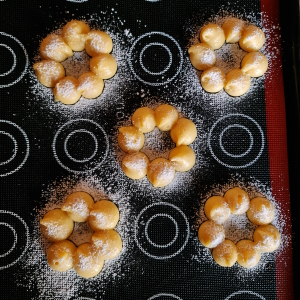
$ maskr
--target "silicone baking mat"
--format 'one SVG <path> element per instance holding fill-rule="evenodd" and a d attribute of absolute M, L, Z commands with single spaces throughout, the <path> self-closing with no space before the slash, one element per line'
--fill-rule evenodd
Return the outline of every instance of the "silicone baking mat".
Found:
<path fill-rule="evenodd" d="M 288 179 L 285 111 L 280 43 L 279 4 L 277 0 L 221 1 L 191 1 L 158 0 L 112 1 L 78 0 L 25 1 L 5 0 L 0 2 L 0 149 L 0 182 L 1 186 L 0 217 L 1 232 L 0 273 L 3 299 L 180 299 L 184 300 L 213 299 L 293 299 L 290 205 Z M 116 228 L 123 240 L 123 250 L 119 257 L 106 262 L 102 272 L 94 278 L 88 280 L 78 277 L 73 269 L 63 274 L 55 272 L 48 267 L 45 254 L 49 245 L 41 235 L 38 222 L 46 212 L 61 205 L 68 194 L 77 190 L 86 190 L 97 201 L 104 198 L 114 201 L 120 209 L 120 220 Z M 53 32 L 60 33 L 63 25 L 72 19 L 84 20 L 93 28 L 104 30 L 110 34 L 114 44 L 112 53 L 118 62 L 118 71 L 112 79 L 106 80 L 103 94 L 95 100 L 82 99 L 73 106 L 53 102 L 52 90 L 44 87 L 36 80 L 32 66 L 40 59 L 38 50 L 41 40 Z M 272 200 L 277 210 L 275 223 L 282 235 L 282 246 L 274 253 L 262 255 L 259 265 L 253 269 L 246 270 L 236 264 L 231 268 L 223 268 L 214 263 L 210 252 L 200 244 L 196 234 L 200 224 L 204 221 L 203 204 L 212 195 L 223 195 L 225 191 L 238 185 L 248 192 L 251 198 L 262 195 Z M 190 172 L 176 174 L 175 180 L 166 188 L 154 189 L 146 178 L 133 182 L 123 174 L 120 165 L 124 155 L 117 145 L 118 127 L 130 124 L 133 111 L 142 106 L 155 107 L 163 103 L 173 104 L 182 116 L 186 116 L 196 124 L 198 136 L 191 146 L 196 154 L 196 164 Z M 227 16 L 235 16 L 261 27 L 266 35 L 266 43 L 261 51 L 269 58 L 269 68 L 264 77 L 251 79 L 251 87 L 248 93 L 233 99 L 223 91 L 216 94 L 207 94 L 200 85 L 200 74 L 190 64 L 187 48 L 199 40 L 199 31 L 206 22 L 221 23 Z M 144 150 L 151 160 L 160 156 L 166 157 L 174 146 L 168 134 L 156 131 L 147 135 Z M 239 65 L 245 53 L 236 45 L 223 45 L 217 52 L 217 64 L 226 72 Z M 252 238 L 254 228 L 244 216 L 229 220 L 225 232 L 235 242 L 244 238 Z M 89 56 L 84 52 L 79 52 L 63 63 L 67 73 L 77 77 L 88 69 Z M 91 232 L 86 224 L 75 226 L 71 239 L 78 245 L 89 240 Z"/>

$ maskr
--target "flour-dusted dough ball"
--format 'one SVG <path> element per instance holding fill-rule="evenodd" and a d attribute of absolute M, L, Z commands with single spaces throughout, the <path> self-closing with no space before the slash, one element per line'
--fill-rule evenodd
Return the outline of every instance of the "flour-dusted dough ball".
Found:
<path fill-rule="evenodd" d="M 251 268 L 257 265 L 258 264 L 261 257 L 261 253 L 259 249 L 255 243 L 253 241 L 249 240 L 240 240 L 236 245 L 238 255 L 237 256 L 237 262 L 242 266 L 245 268 Z"/>
<path fill-rule="evenodd" d="M 114 76 L 117 70 L 117 63 L 114 57 L 110 54 L 105 53 L 101 53 L 94 57 L 90 60 L 90 70 L 98 76 L 103 79 L 108 79 Z"/>
<path fill-rule="evenodd" d="M 59 101 L 65 104 L 73 104 L 77 102 L 80 98 L 81 97 L 81 93 L 77 90 L 78 86 L 78 81 L 75 77 L 69 76 L 67 76 L 61 80 L 56 84 L 53 92 L 55 101 Z"/>
<path fill-rule="evenodd" d="M 251 25 L 245 28 L 239 41 L 240 46 L 244 51 L 249 52 L 258 51 L 263 45 L 265 41 L 265 35 L 263 31 L 259 28 L 257 26 Z"/>
<path fill-rule="evenodd" d="M 126 127 L 120 127 L 119 130 L 118 143 L 120 147 L 124 152 L 129 153 L 135 152 L 139 151 L 143 147 L 145 139 L 144 135 L 139 129 L 134 126 L 130 126 Z"/>
<path fill-rule="evenodd" d="M 74 226 L 74 222 L 73 221 L 68 215 L 68 214 L 60 209 L 55 209 L 46 213 L 42 220 L 40 220 L 42 234 L 49 240 L 53 242 L 55 242 L 67 239 L 71 234 L 73 230 Z"/>
<path fill-rule="evenodd" d="M 112 201 L 106 200 L 102 200 L 100 201 L 95 203 L 90 213 L 89 220 L 90 227 L 94 230 L 98 230 L 113 229 L 117 224 L 119 220 L 119 212 L 118 208 Z"/>
<path fill-rule="evenodd" d="M 213 50 L 221 48 L 222 46 L 225 42 L 225 37 L 223 29 L 218 25 L 216 24 L 211 23 L 206 25 L 202 28 L 202 29 L 200 33 L 200 41 L 209 45 Z"/>
<path fill-rule="evenodd" d="M 235 18 L 230 18 L 226 20 L 225 20 L 222 26 L 223 31 L 224 31 L 226 43 L 237 43 L 240 39 L 242 35 L 244 28 L 244 23 L 242 20 Z"/>
<path fill-rule="evenodd" d="M 215 248 L 214 248 L 212 253 L 213 257 L 217 264 L 218 264 L 223 267 L 230 267 L 234 265 L 237 260 L 237 252 L 236 245 L 231 241 L 226 239 L 221 243 Z"/>
<path fill-rule="evenodd" d="M 115 230 L 111 229 L 112 230 L 101 230 L 97 231 L 92 235 L 91 239 L 91 243 L 96 251 L 98 255 L 104 259 L 110 259 L 114 258 L 119 255 L 122 249 L 122 241 L 120 235 Z"/>
<path fill-rule="evenodd" d="M 242 71 L 252 77 L 259 77 L 263 75 L 267 70 L 268 66 L 268 61 L 266 57 L 266 56 L 259 52 L 252 52 L 250 53 L 249 53 L 244 57 L 242 61 L 241 66 Z"/>
<path fill-rule="evenodd" d="M 92 99 L 98 97 L 102 92 L 104 87 L 104 83 L 102 79 L 98 76 L 92 72 L 87 72 L 83 74 L 78 78 L 78 86 L 77 90 L 82 94 L 82 96 L 88 99 Z"/>
<path fill-rule="evenodd" d="M 62 272 L 71 269 L 74 265 L 74 261 L 77 248 L 76 247 L 71 241 L 67 240 L 64 240 L 53 243 L 47 251 L 47 260 L 49 265 L 53 270 Z"/>
<path fill-rule="evenodd" d="M 175 169 L 172 163 L 169 161 L 163 158 L 159 158 L 155 159 L 150 163 L 148 167 L 147 174 L 148 179 L 152 184 L 155 187 L 162 187 L 166 186 L 172 182 L 175 176 Z"/>
<path fill-rule="evenodd" d="M 65 77 L 65 70 L 62 64 L 58 62 L 50 60 L 43 60 L 33 65 L 33 68 L 38 79 L 44 86 L 49 87 L 54 87 L 57 82 Z"/>
<path fill-rule="evenodd" d="M 93 199 L 88 193 L 84 192 L 74 192 L 68 196 L 65 202 L 61 208 L 61 210 L 66 212 L 71 219 L 76 222 L 86 222 L 88 219 L 91 210 L 92 210 L 94 203 Z"/>
<path fill-rule="evenodd" d="M 257 228 L 254 233 L 253 237 L 254 241 L 262 252 L 272 252 L 276 250 L 280 245 L 281 241 L 281 237 L 279 232 L 276 227 L 273 227 L 275 226 L 268 224 L 270 225 L 262 225 Z"/>
<path fill-rule="evenodd" d="M 75 256 L 75 260 L 74 267 L 75 270 L 78 275 L 84 278 L 90 278 L 94 277 L 98 274 L 99 274 L 103 267 L 104 263 L 104 262 L 103 258 L 98 255 L 95 251 L 93 247 L 90 243 L 85 243 L 80 245 L 77 249 Z"/>
<path fill-rule="evenodd" d="M 146 133 L 153 131 L 156 125 L 155 116 L 155 114 L 153 110 L 147 107 L 141 107 L 135 111 L 132 117 L 132 121 L 133 125 L 137 127 L 141 132 Z"/>
<path fill-rule="evenodd" d="M 192 143 L 195 139 L 197 136 L 197 130 L 195 125 L 191 120 L 184 118 L 180 118 L 174 125 L 171 130 L 170 134 L 172 139 L 176 144 L 177 147 L 181 145 L 188 145 Z"/>
<path fill-rule="evenodd" d="M 173 106 L 166 104 L 165 104 L 158 106 L 155 110 L 155 117 L 156 125 L 160 131 L 167 131 L 171 130 L 171 129 L 178 119 L 178 111 Z"/>
<path fill-rule="evenodd" d="M 243 72 L 242 70 L 238 69 L 234 69 L 230 71 L 229 71 L 225 77 L 225 83 L 224 88 L 227 93 L 231 96 L 240 96 L 244 94 L 249 90 L 251 82 L 250 76 L 244 73 Z"/>
<path fill-rule="evenodd" d="M 224 88 L 225 79 L 225 75 L 223 71 L 219 68 L 215 67 L 211 67 L 203 71 L 201 75 L 201 84 L 204 90 L 210 93 L 216 93 L 220 91 Z"/>
<path fill-rule="evenodd" d="M 250 221 L 256 225 L 263 225 L 271 223 L 273 221 L 275 214 L 275 210 L 273 204 L 267 199 L 262 197 L 258 197 L 251 200 L 249 208 L 247 212 L 247 215 Z"/>
<path fill-rule="evenodd" d="M 227 203 L 228 204 L 232 214 L 238 215 L 246 213 L 246 212 L 249 208 L 250 202 L 248 194 L 243 190 L 237 187 L 236 187 L 229 190 L 225 193 L 224 198 Z"/>
<path fill-rule="evenodd" d="M 133 152 L 135 153 L 130 153 L 125 156 L 122 161 L 122 169 L 126 176 L 132 179 L 140 179 L 146 176 L 149 163 L 149 159 L 148 158 L 144 153 L 140 152 Z"/>
<path fill-rule="evenodd" d="M 181 146 L 176 147 L 170 151 L 169 157 L 169 161 L 171 161 L 176 171 L 183 172 L 185 172 L 191 169 L 195 164 L 196 157 L 194 151 L 189 147 L 185 145 L 181 145 Z"/>
<path fill-rule="evenodd" d="M 105 32 L 98 30 L 93 30 L 89 32 L 88 31 L 85 48 L 87 53 L 91 56 L 93 57 L 101 53 L 109 53 L 111 52 L 113 47 L 113 43 L 111 37 Z"/>
<path fill-rule="evenodd" d="M 204 246 L 208 248 L 214 248 L 224 241 L 225 239 L 225 230 L 223 226 L 214 222 L 210 220 L 208 220 L 201 224 L 201 225 L 198 232 L 198 237 L 200 241 L 203 245 Z"/>
<path fill-rule="evenodd" d="M 40 53 L 42 57 L 42 58 L 56 61 L 61 62 L 70 57 L 73 56 L 73 51 L 61 36 L 54 34 L 50 34 L 43 40 L 40 46 Z"/>
<path fill-rule="evenodd" d="M 216 60 L 216 56 L 215 52 L 208 44 L 204 43 L 198 43 L 198 44 L 191 46 L 188 50 L 188 51 L 192 65 L 198 70 L 204 70 L 211 67 L 215 64 Z"/>
<path fill-rule="evenodd" d="M 223 197 L 219 196 L 213 196 L 207 200 L 204 207 L 204 211 L 207 218 L 219 224 L 221 224 L 225 222 L 230 216 L 231 211 L 227 203 Z"/>
<path fill-rule="evenodd" d="M 87 34 L 90 30 L 89 26 L 84 22 L 82 21 L 77 20 L 73 20 L 69 22 L 63 27 L 62 34 L 63 38 L 73 51 L 82 51 L 85 49 L 85 45 L 87 37 Z"/>

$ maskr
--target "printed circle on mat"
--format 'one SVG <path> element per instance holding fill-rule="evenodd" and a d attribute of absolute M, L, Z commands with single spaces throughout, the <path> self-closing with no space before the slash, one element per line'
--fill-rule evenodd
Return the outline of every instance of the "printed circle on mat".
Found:
<path fill-rule="evenodd" d="M 266 300 L 265 298 L 257 293 L 250 291 L 237 291 L 239 292 L 235 292 L 226 298 L 225 300 L 230 300 L 228 299 L 235 300 L 245 300 L 243 299 L 252 300 L 260 300 L 258 299 Z M 245 298 L 246 297 L 248 298 Z"/>
<path fill-rule="evenodd" d="M 106 133 L 102 127 L 94 121 L 85 119 L 79 119 L 75 120 L 72 120 L 64 124 L 56 133 L 52 144 L 54 155 L 58 163 L 64 168 L 72 172 L 86 172 L 94 169 L 100 166 L 106 158 L 108 152 L 109 144 L 108 138 Z"/>
<path fill-rule="evenodd" d="M 135 40 L 129 52 L 129 65 L 131 70 L 136 77 L 138 79 L 144 83 L 154 86 L 164 85 L 168 83 L 176 77 L 182 68 L 183 60 L 183 54 L 180 46 L 176 40 L 168 34 L 161 32 L 150 32 L 141 36 Z"/>
<path fill-rule="evenodd" d="M 23 219 L 16 214 L 10 211 L 0 210 L 0 232 L 2 241 L 6 241 L 1 245 L 0 252 L 0 270 L 10 267 L 19 261 L 24 254 L 28 248 L 29 242 L 29 230 L 27 225 Z"/>
<path fill-rule="evenodd" d="M 259 124 L 252 118 L 243 114 L 230 114 L 221 118 L 215 123 L 213 125 L 209 133 L 208 140 L 208 146 L 213 157 L 221 164 L 230 168 L 244 168 L 249 166 L 256 162 L 262 154 L 265 144 L 263 131 Z"/>
<path fill-rule="evenodd" d="M 82 297 L 78 297 L 78 298 L 73 299 L 75 300 L 96 300 L 94 298 Z"/>
<path fill-rule="evenodd" d="M 173 299 L 182 300 L 181 298 L 175 295 L 166 293 L 160 293 L 162 294 L 158 294 L 153 296 L 148 299 L 149 300 L 157 299 L 164 300 L 171 300 Z"/>
<path fill-rule="evenodd" d="M 24 46 L 18 39 L 13 36 L 3 32 L 0 32 L 0 55 L 1 59 L 0 70 L 0 88 L 4 88 L 13 85 L 22 79 L 26 72 L 28 67 L 28 55 Z"/>
<path fill-rule="evenodd" d="M 134 237 L 137 245 L 144 254 L 155 259 L 166 259 L 171 258 L 179 254 L 186 246 L 190 233 L 189 223 L 184 213 L 179 208 L 172 204 L 164 202 L 159 203 L 154 203 L 144 208 L 138 216 L 135 222 L 135 235 Z"/>
<path fill-rule="evenodd" d="M 29 141 L 27 136 L 23 129 L 14 123 L 6 120 L 0 120 L 0 178 L 11 174 L 19 170 L 25 163 L 29 155 Z"/>

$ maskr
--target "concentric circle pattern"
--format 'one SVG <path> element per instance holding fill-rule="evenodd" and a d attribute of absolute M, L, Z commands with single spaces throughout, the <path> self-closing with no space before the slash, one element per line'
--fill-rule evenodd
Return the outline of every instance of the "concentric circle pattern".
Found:
<path fill-rule="evenodd" d="M 250 291 L 238 291 L 236 292 L 235 292 L 226 298 L 225 300 L 245 300 L 243 299 L 252 300 L 267 300 L 264 297 L 254 292 Z"/>
<path fill-rule="evenodd" d="M 158 294 L 153 296 L 148 299 L 148 300 L 152 300 L 156 299 L 161 300 L 171 300 L 175 299 L 178 300 L 182 300 L 182 299 L 175 295 L 166 293 L 160 293 L 162 294 Z"/>

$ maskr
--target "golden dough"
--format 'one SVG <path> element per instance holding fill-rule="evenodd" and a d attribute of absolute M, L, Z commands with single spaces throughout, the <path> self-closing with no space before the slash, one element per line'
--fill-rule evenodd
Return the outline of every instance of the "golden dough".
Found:
<path fill-rule="evenodd" d="M 207 200 L 204 207 L 204 211 L 207 218 L 219 224 L 221 224 L 225 222 L 230 216 L 231 211 L 227 203 L 223 197 L 219 196 L 213 196 Z"/>
<path fill-rule="evenodd" d="M 120 127 L 119 130 L 118 143 L 120 147 L 123 151 L 127 153 L 136 152 L 140 150 L 144 145 L 145 138 L 143 133 L 137 128 L 133 126 L 130 126 L 126 127 Z"/>
<path fill-rule="evenodd" d="M 70 269 L 73 268 L 74 264 L 74 260 L 77 248 L 76 247 L 71 241 L 67 240 L 63 240 L 54 243 L 51 245 L 47 252 L 47 260 L 49 265 L 53 270 L 62 272 Z"/>
<path fill-rule="evenodd" d="M 224 198 L 227 204 L 228 204 L 232 214 L 238 215 L 246 213 L 249 207 L 250 203 L 249 197 L 247 193 L 241 189 L 237 187 L 236 187 L 229 190 L 225 193 Z"/>
<path fill-rule="evenodd" d="M 247 215 L 250 221 L 256 225 L 263 225 L 271 223 L 273 221 L 275 214 L 275 210 L 273 204 L 267 199 L 262 197 L 258 197 L 251 200 L 249 208 L 247 212 Z"/>
<path fill-rule="evenodd" d="M 175 169 L 171 162 L 163 158 L 158 158 L 156 159 L 155 159 L 150 163 L 148 167 L 147 174 L 148 179 L 152 184 L 155 187 L 163 187 L 171 183 L 173 180 L 175 176 Z"/>
<path fill-rule="evenodd" d="M 119 220 L 119 211 L 117 207 L 112 201 L 106 200 L 102 200 L 100 201 L 95 203 L 90 213 L 89 220 L 90 227 L 94 230 L 107 229 L 112 229 L 115 227 Z"/>
<path fill-rule="evenodd" d="M 70 57 L 73 56 L 73 52 L 69 45 L 65 42 L 61 36 L 54 34 L 50 34 L 43 40 L 40 46 L 40 53 L 43 59 L 48 60 L 46 59 L 53 60 L 59 62 L 61 62 Z"/>
<path fill-rule="evenodd" d="M 132 179 L 140 179 L 146 176 L 149 163 L 149 159 L 148 158 L 144 153 L 140 152 L 136 152 L 134 153 L 130 153 L 125 156 L 122 162 L 122 169 L 126 176 Z"/>
<path fill-rule="evenodd" d="M 38 79 L 44 86 L 49 87 L 54 87 L 57 82 L 65 77 L 65 70 L 62 64 L 58 62 L 50 60 L 43 60 L 33 65 L 33 68 Z"/>
<path fill-rule="evenodd" d="M 88 31 L 85 48 L 87 53 L 91 56 L 93 57 L 100 54 L 101 53 L 109 53 L 111 52 L 113 47 L 113 43 L 111 37 L 105 32 L 98 30 L 93 30 L 89 32 Z"/>
<path fill-rule="evenodd" d="M 272 252 L 276 250 L 280 245 L 281 241 L 281 237 L 279 231 L 274 226 L 269 224 L 270 225 L 262 225 L 257 228 L 254 233 L 253 237 L 254 241 L 262 252 Z"/>
<path fill-rule="evenodd" d="M 200 241 L 203 245 L 204 246 L 208 248 L 214 248 L 224 241 L 225 239 L 225 230 L 223 226 L 216 223 L 210 220 L 208 220 L 201 224 L 201 225 L 198 232 L 198 237 Z"/>
<path fill-rule="evenodd" d="M 77 90 L 82 94 L 82 96 L 88 99 L 92 99 L 98 97 L 102 92 L 104 87 L 104 83 L 102 79 L 92 72 L 87 72 L 83 74 L 78 78 L 78 86 Z"/>
<path fill-rule="evenodd" d="M 212 253 L 213 257 L 217 264 L 218 264 L 223 267 L 230 267 L 234 265 L 237 260 L 237 252 L 236 245 L 231 241 L 226 239 L 221 243 L 215 248 L 214 248 Z"/>
<path fill-rule="evenodd" d="M 237 262 L 242 266 L 245 268 L 251 268 L 255 266 L 259 263 L 261 257 L 261 253 L 259 249 L 253 241 L 249 240 L 240 240 L 236 245 L 238 255 L 237 256 Z"/>
<path fill-rule="evenodd" d="M 137 127 L 141 132 L 146 133 L 153 131 L 156 125 L 155 116 L 155 114 L 153 110 L 147 107 L 141 107 L 135 111 L 132 117 L 132 121 L 133 125 Z"/>
<path fill-rule="evenodd" d="M 215 52 L 208 44 L 204 43 L 198 43 L 198 44 L 191 46 L 188 50 L 188 51 L 192 65 L 198 70 L 204 70 L 214 66 L 214 65 L 216 61 L 216 56 Z"/>
<path fill-rule="evenodd" d="M 204 90 L 210 93 L 216 93 L 220 91 L 224 88 L 225 79 L 225 75 L 223 71 L 220 69 L 216 67 L 212 67 L 203 71 L 201 75 L 201 84 Z"/>
<path fill-rule="evenodd" d="M 61 210 L 66 212 L 71 219 L 76 222 L 86 222 L 88 219 L 91 210 L 92 210 L 94 203 L 93 199 L 88 193 L 84 192 L 74 192 L 68 196 L 65 202 L 61 208 Z"/>
<path fill-rule="evenodd" d="M 114 76 L 117 70 L 117 63 L 115 59 L 111 54 L 105 53 L 101 53 L 96 56 L 93 57 L 90 61 L 90 70 L 98 76 L 103 79 L 108 79 Z"/>
<path fill-rule="evenodd" d="M 55 242 L 67 239 L 71 234 L 73 230 L 74 226 L 74 222 L 73 221 L 68 215 L 68 214 L 60 209 L 55 209 L 46 213 L 42 220 L 40 220 L 42 234 L 49 240 L 53 242 Z"/>
<path fill-rule="evenodd" d="M 170 134 L 172 139 L 176 144 L 177 147 L 181 145 L 188 145 L 192 143 L 195 139 L 197 136 L 197 130 L 195 125 L 191 120 L 184 118 L 180 118 L 174 125 L 171 130 Z"/>
<path fill-rule="evenodd" d="M 173 106 L 166 104 L 165 104 L 158 106 L 155 110 L 155 119 L 156 125 L 160 131 L 167 131 L 171 130 L 171 129 L 178 119 L 178 112 Z"/>
<path fill-rule="evenodd" d="M 252 25 L 249 26 L 245 28 L 239 41 L 240 46 L 244 51 L 249 52 L 258 51 L 263 45 L 265 41 L 265 37 L 264 33 L 261 29 L 256 26 Z"/>
<path fill-rule="evenodd" d="M 230 18 L 226 20 L 225 20 L 222 26 L 223 31 L 224 31 L 226 43 L 237 43 L 240 39 L 242 35 L 244 28 L 244 23 L 242 20 L 235 18 Z"/>
<path fill-rule="evenodd" d="M 207 44 L 214 50 L 221 48 L 225 41 L 225 37 L 223 29 L 218 25 L 216 24 L 211 23 L 206 25 L 202 28 L 202 29 L 200 33 L 200 41 Z"/>
<path fill-rule="evenodd" d="M 242 70 L 238 69 L 232 69 L 225 77 L 225 83 L 224 88 L 227 93 L 231 96 L 240 96 L 244 94 L 249 90 L 251 82 L 250 77 L 250 76 L 242 72 Z"/>
<path fill-rule="evenodd" d="M 252 77 L 259 77 L 263 75 L 267 70 L 268 66 L 268 61 L 266 57 L 266 56 L 259 52 L 251 52 L 246 55 L 243 59 L 241 65 L 241 70 L 245 73 Z"/>
<path fill-rule="evenodd" d="M 185 172 L 189 170 L 195 165 L 196 157 L 194 151 L 189 147 L 185 145 L 181 145 L 181 146 L 176 147 L 170 151 L 169 157 L 169 161 L 171 161 L 176 171 L 183 172 Z"/>

